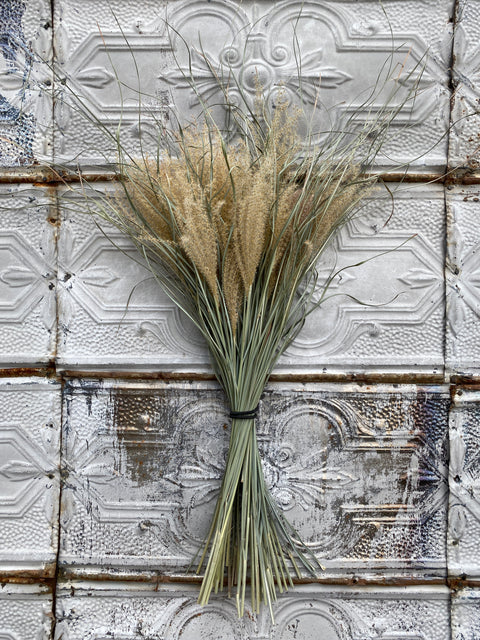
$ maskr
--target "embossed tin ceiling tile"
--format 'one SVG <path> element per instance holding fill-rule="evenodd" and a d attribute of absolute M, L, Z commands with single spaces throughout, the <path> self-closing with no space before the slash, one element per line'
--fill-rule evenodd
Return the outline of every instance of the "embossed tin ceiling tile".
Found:
<path fill-rule="evenodd" d="M 138 139 L 141 131 L 145 150 L 155 146 L 159 128 L 172 123 L 171 109 L 183 119 L 199 113 L 199 99 L 217 106 L 222 98 L 212 74 L 223 75 L 227 66 L 237 75 L 247 102 L 253 102 L 257 73 L 270 102 L 282 85 L 293 103 L 303 103 L 308 114 L 317 103 L 314 129 L 322 130 L 343 112 L 348 116 L 353 112 L 360 125 L 368 113 L 362 106 L 367 88 L 375 85 L 379 75 L 391 65 L 393 77 L 403 78 L 392 104 L 401 104 L 419 79 L 419 68 L 425 67 L 416 101 L 401 110 L 379 163 L 386 166 L 407 162 L 422 170 L 443 167 L 446 162 L 446 139 L 441 139 L 449 123 L 449 79 L 452 0 L 430 0 L 389 3 L 386 18 L 383 8 L 374 0 L 355 3 L 291 0 L 276 3 L 238 2 L 219 0 L 171 1 L 161 6 L 151 0 L 133 8 L 130 1 L 83 0 L 80 13 L 75 0 L 62 0 L 56 3 L 55 34 L 60 46 L 62 67 L 68 74 L 73 91 L 83 96 L 94 118 L 105 124 L 123 123 L 123 145 L 132 150 L 139 149 Z M 70 106 L 71 97 L 66 90 L 55 145 L 58 158 L 67 161 L 82 152 L 83 163 L 103 164 L 108 156 L 115 158 L 115 140 L 104 140 L 97 126 L 91 125 Z M 382 105 L 389 90 L 384 89 L 374 101 L 373 111 Z M 142 93 L 142 124 L 138 118 L 138 90 Z M 215 106 L 216 117 L 223 126 L 225 110 Z M 192 47 L 190 65 L 181 37 Z M 165 18 L 181 36 L 165 28 Z M 192 93 L 189 78 L 195 81 L 198 91 Z M 298 55 L 303 60 L 299 72 Z M 430 47 L 430 57 L 423 58 Z M 237 97 L 233 88 L 232 101 Z"/>
<path fill-rule="evenodd" d="M 50 640 L 53 623 L 52 606 L 52 597 L 46 585 L 30 585 L 10 584 L 4 582 L 0 583 L 0 633 L 3 640 Z"/>
<path fill-rule="evenodd" d="M 446 272 L 447 292 L 446 364 L 452 373 L 475 375 L 480 374 L 480 284 L 479 270 L 480 262 L 480 222 L 479 215 L 480 188 L 473 187 L 455 188 L 447 192 L 447 206 L 448 216 Z"/>
<path fill-rule="evenodd" d="M 56 222 L 51 210 L 52 196 L 49 188 L 36 188 L 25 185 L 1 185 L 0 193 L 0 366 L 30 366 L 48 362 L 54 354 L 56 334 Z"/>
<path fill-rule="evenodd" d="M 462 170 L 472 169 L 477 170 L 480 166 L 480 116 L 479 112 L 480 90 L 480 2 L 476 0 L 459 0 L 457 10 L 456 22 L 454 34 L 454 51 L 453 80 L 454 88 L 451 119 L 452 127 L 449 138 L 449 165 L 453 167 L 458 166 Z"/>
<path fill-rule="evenodd" d="M 40 379 L 18 378 L 2 378 L 0 384 L 0 576 L 14 575 L 18 576 L 53 577 L 55 571 L 58 531 L 60 432 L 60 384 Z"/>
<path fill-rule="evenodd" d="M 475 391 L 458 388 L 454 400 L 454 404 L 450 417 L 450 464 L 449 481 L 450 489 L 448 529 L 448 572 L 453 577 L 464 577 L 480 581 L 480 390 Z"/>
<path fill-rule="evenodd" d="M 480 636 L 480 589 L 462 589 L 452 594 L 452 640 L 477 640 Z"/>
<path fill-rule="evenodd" d="M 446 575 L 445 539 L 447 500 L 446 444 L 449 395 L 446 387 L 301 385 L 271 385 L 261 401 L 258 438 L 268 484 L 281 509 L 324 566 L 319 579 L 344 578 L 377 579 L 404 576 L 421 579 Z M 228 411 L 221 391 L 212 383 L 123 382 L 80 380 L 68 382 L 65 388 L 63 454 L 69 476 L 62 493 L 60 563 L 71 575 L 96 576 L 110 572 L 116 575 L 181 574 L 186 570 L 206 535 L 225 462 L 229 433 Z"/>
<path fill-rule="evenodd" d="M 52 93 L 53 89 L 52 74 L 42 60 L 52 62 L 52 27 L 51 4 L 48 0 L 35 0 L 35 2 L 23 2 L 19 0 L 2 0 L 0 19 L 1 38 L 0 43 L 0 167 L 21 166 L 31 164 L 36 160 L 52 161 L 53 123 L 53 108 Z"/>
<path fill-rule="evenodd" d="M 375 373 L 442 373 L 444 332 L 444 197 L 441 185 L 406 187 L 391 185 L 396 194 L 393 209 L 391 198 L 380 193 L 342 231 L 318 265 L 320 283 L 336 270 L 362 261 L 362 266 L 343 270 L 332 281 L 328 300 L 308 319 L 302 332 L 280 361 L 276 371 L 280 373 L 322 374 L 362 372 Z M 150 370 L 209 370 L 208 357 L 203 341 L 187 318 L 176 309 L 148 272 L 129 258 L 136 255 L 129 240 L 114 230 L 114 246 L 85 212 L 85 202 L 76 198 L 65 205 L 59 245 L 59 323 L 58 363 L 61 368 Z"/>
<path fill-rule="evenodd" d="M 445 210 L 443 188 L 437 185 L 412 187 L 392 185 L 394 202 L 382 195 L 377 200 L 373 199 L 342 231 L 318 266 L 320 277 L 326 278 L 333 270 L 363 262 L 360 266 L 342 271 L 333 281 L 327 294 L 327 301 L 307 319 L 304 329 L 279 362 L 278 371 L 337 372 L 439 373 L 443 372 L 444 314 L 444 222 Z"/>
<path fill-rule="evenodd" d="M 268 610 L 264 609 L 258 616 L 247 613 L 243 619 L 238 619 L 234 601 L 222 596 L 213 596 L 209 605 L 201 608 L 196 602 L 198 589 L 187 586 L 158 585 L 155 589 L 148 585 L 99 583 L 67 583 L 60 586 L 57 601 L 56 639 L 67 637 L 71 640 L 82 640 L 90 635 L 100 640 L 112 637 L 131 640 L 140 636 L 178 640 L 214 640 L 310 640 L 314 638 L 333 640 L 388 640 L 450 640 L 449 593 L 446 588 L 407 587 L 403 588 L 376 587 L 366 588 L 346 588 L 332 586 L 304 585 L 279 597 L 274 606 L 275 625 L 271 622 Z"/>
<path fill-rule="evenodd" d="M 106 368 L 151 369 L 208 368 L 208 355 L 203 340 L 186 316 L 178 311 L 149 272 L 136 261 L 138 255 L 129 239 L 102 222 L 102 227 L 108 232 L 109 238 L 97 227 L 97 222 L 88 212 L 84 199 L 61 195 L 64 206 L 59 239 L 59 272 L 58 276 L 59 330 L 57 353 L 57 365 L 61 368 Z"/>

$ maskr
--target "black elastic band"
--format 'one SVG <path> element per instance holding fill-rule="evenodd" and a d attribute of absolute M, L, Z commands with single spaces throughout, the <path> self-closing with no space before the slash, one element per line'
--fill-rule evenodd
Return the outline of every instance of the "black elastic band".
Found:
<path fill-rule="evenodd" d="M 231 411 L 230 414 L 230 418 L 233 419 L 254 419 L 257 417 L 258 411 L 259 406 L 257 404 L 257 407 L 251 410 L 243 411 Z"/>

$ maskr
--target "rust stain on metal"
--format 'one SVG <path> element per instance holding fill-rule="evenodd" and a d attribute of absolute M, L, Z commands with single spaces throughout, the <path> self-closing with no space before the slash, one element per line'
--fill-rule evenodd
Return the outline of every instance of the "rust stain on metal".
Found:
<path fill-rule="evenodd" d="M 462 166 L 454 168 L 446 175 L 444 182 L 447 188 L 457 185 L 471 185 L 480 184 L 480 173 L 478 170 L 478 166 L 474 166 L 462 165 Z"/>
<path fill-rule="evenodd" d="M 274 374 L 270 375 L 270 382 L 302 382 L 306 383 L 315 382 L 339 382 L 346 383 L 351 382 L 367 384 L 386 384 L 390 383 L 409 384 L 442 384 L 446 381 L 443 373 L 401 373 L 397 374 L 391 373 L 324 373 L 306 374 L 302 373 Z M 95 370 L 63 370 L 59 373 L 64 377 L 70 379 L 82 379 L 86 378 L 107 379 L 150 380 L 183 381 L 212 381 L 216 379 L 213 373 L 181 372 L 160 372 L 117 370 L 106 371 L 97 369 Z"/>
<path fill-rule="evenodd" d="M 42 187 L 48 184 L 54 186 L 66 183 L 75 183 L 85 179 L 91 182 L 110 181 L 116 177 L 112 171 L 94 172 L 83 172 L 79 173 L 61 169 L 33 165 L 29 167 L 10 167 L 0 168 L 0 183 L 28 183 L 38 187 Z"/>
<path fill-rule="evenodd" d="M 0 574 L 0 584 L 3 585 L 9 584 L 28 585 L 32 584 L 45 586 L 49 592 L 54 592 L 56 585 L 55 570 L 51 576 L 41 576 L 37 575 L 38 572 L 23 570 L 8 572 L 10 573 L 3 575 Z"/>
<path fill-rule="evenodd" d="M 187 381 L 191 380 L 206 381 L 215 380 L 215 376 L 210 373 L 194 373 L 162 372 L 137 372 L 117 370 L 110 371 L 96 370 L 64 370 L 60 373 L 66 378 L 71 379 L 82 379 L 86 378 L 105 379 L 113 379 L 150 380 L 164 380 Z"/>
<path fill-rule="evenodd" d="M 30 183 L 36 186 L 57 185 L 72 183 L 78 183 L 84 180 L 91 182 L 103 182 L 114 181 L 118 179 L 113 170 L 104 169 L 100 171 L 88 171 L 78 172 L 52 167 L 42 167 L 33 165 L 29 167 L 22 167 L 0 168 L 0 183 Z M 466 166 L 454 167 L 448 172 L 412 172 L 408 173 L 395 171 L 382 173 L 372 172 L 367 175 L 375 175 L 383 182 L 430 183 L 461 184 L 480 184 L 480 173 L 477 159 L 472 158 Z"/>
<path fill-rule="evenodd" d="M 396 182 L 419 183 L 443 183 L 447 178 L 447 173 L 436 173 L 430 172 L 418 173 L 414 172 L 410 173 L 400 172 L 394 172 L 380 173 L 372 172 L 366 175 L 369 176 L 377 176 L 378 180 L 384 182 Z"/>
<path fill-rule="evenodd" d="M 67 581 L 84 580 L 114 582 L 119 580 L 127 582 L 137 582 L 155 584 L 181 583 L 186 584 L 200 584 L 204 577 L 198 575 L 174 574 L 169 575 L 158 573 L 121 573 L 121 575 L 100 571 L 93 573 L 80 569 L 61 569 L 59 575 L 61 579 Z M 312 584 L 357 585 L 374 586 L 378 585 L 387 586 L 432 585 L 443 585 L 451 581 L 441 577 L 424 577 L 420 578 L 413 576 L 389 577 L 361 577 L 353 575 L 344 577 L 319 577 L 315 579 L 309 578 L 292 578 L 295 585 Z M 459 583 L 465 586 L 473 585 L 476 581 L 455 579 L 455 583 Z"/>
<path fill-rule="evenodd" d="M 53 364 L 49 364 L 44 367 L 28 367 L 10 368 L 0 369 L 0 378 L 21 377 L 40 377 L 52 379 L 59 381 L 62 379 L 58 374 Z"/>
<path fill-rule="evenodd" d="M 455 375 L 451 377 L 451 386 L 456 387 L 461 387 L 465 389 L 478 390 L 480 389 L 480 380 L 474 376 Z"/>
<path fill-rule="evenodd" d="M 72 581 L 77 580 L 81 581 L 86 580 L 90 581 L 117 582 L 119 581 L 126 582 L 152 583 L 153 584 L 167 582 L 178 582 L 178 580 L 171 579 L 169 576 L 160 576 L 151 572 L 132 574 L 116 572 L 100 571 L 94 573 L 78 568 L 74 570 L 60 566 L 58 574 L 58 581 Z"/>
<path fill-rule="evenodd" d="M 345 586 L 392 586 L 445 585 L 451 581 L 462 586 L 474 586 L 474 581 L 455 579 L 455 581 L 439 577 L 426 577 L 420 578 L 412 576 L 390 577 L 361 577 L 352 575 L 343 577 L 317 577 L 316 579 L 308 578 L 301 579 L 293 578 L 294 585 L 318 584 L 327 584 Z M 175 574 L 167 575 L 159 573 L 138 574 L 114 574 L 100 571 L 93 573 L 80 569 L 73 570 L 69 569 L 62 569 L 59 574 L 59 579 L 66 581 L 85 580 L 96 582 L 115 582 L 119 580 L 123 582 L 137 582 L 155 585 L 166 584 L 200 584 L 204 577 L 196 575 Z"/>
<path fill-rule="evenodd" d="M 421 373 L 401 373 L 397 374 L 393 373 L 355 373 L 318 373 L 305 375 L 301 373 L 283 374 L 274 374 L 269 378 L 273 382 L 350 382 L 370 384 L 383 383 L 394 383 L 437 384 L 444 382 L 444 373 L 435 374 Z"/>
<path fill-rule="evenodd" d="M 474 588 L 478 588 L 480 585 L 480 580 L 467 579 L 466 574 L 461 574 L 463 575 L 448 578 L 446 581 L 447 586 L 454 591 L 457 591 L 467 587 Z"/>
<path fill-rule="evenodd" d="M 164 438 L 159 431 L 159 427 L 166 422 L 164 415 L 161 419 L 158 413 L 168 415 L 170 405 L 171 393 L 168 398 L 158 393 L 153 397 L 147 393 L 137 392 L 132 393 L 123 391 L 111 390 L 111 396 L 113 407 L 112 421 L 121 451 L 125 454 L 126 473 L 137 483 L 148 483 L 153 478 L 161 476 L 163 470 L 168 464 L 171 454 L 167 449 Z"/>
<path fill-rule="evenodd" d="M 20 167 L 0 168 L 0 183 L 36 183 L 44 186 L 44 184 L 51 181 L 52 173 L 48 168 L 33 165 L 29 167 Z"/>
<path fill-rule="evenodd" d="M 474 171 L 474 172 L 466 174 L 463 178 L 462 180 L 462 184 L 469 185 L 471 185 L 480 184 L 480 172 L 476 171 Z"/>

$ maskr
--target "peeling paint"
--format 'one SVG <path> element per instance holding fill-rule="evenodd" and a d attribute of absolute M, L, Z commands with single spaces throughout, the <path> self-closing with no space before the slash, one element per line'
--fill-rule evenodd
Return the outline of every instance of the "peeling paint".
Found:
<path fill-rule="evenodd" d="M 2 133 L 0 140 L 0 164 L 13 166 L 33 163 L 33 144 L 36 121 L 34 115 L 25 111 L 25 94 L 27 87 L 27 80 L 32 64 L 32 57 L 25 39 L 22 26 L 22 20 L 25 9 L 25 3 L 21 0 L 3 0 L 0 7 L 0 51 L 4 60 L 6 75 L 17 76 L 24 74 L 20 87 L 9 96 L 0 94 L 0 126 Z M 20 51 L 23 56 L 23 62 L 19 62 L 18 57 Z"/>

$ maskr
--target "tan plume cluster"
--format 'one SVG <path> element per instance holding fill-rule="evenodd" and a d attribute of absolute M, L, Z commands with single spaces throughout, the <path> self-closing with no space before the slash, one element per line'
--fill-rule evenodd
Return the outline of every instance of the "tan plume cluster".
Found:
<path fill-rule="evenodd" d="M 290 115 L 286 106 L 280 103 L 266 130 L 255 131 L 255 147 L 247 139 L 228 144 L 215 126 L 193 127 L 184 131 L 177 141 L 178 155 L 167 155 L 159 161 L 147 158 L 125 170 L 124 187 L 128 202 L 122 210 L 122 217 L 137 241 L 157 252 L 168 245 L 166 264 L 179 275 L 189 270 L 207 286 L 216 303 L 226 309 L 234 336 L 242 307 L 256 278 L 266 278 L 264 285 L 271 296 L 283 277 L 298 277 L 298 271 L 315 259 L 332 233 L 366 190 L 358 167 L 339 165 L 314 167 L 308 158 L 298 162 L 300 145 L 297 134 L 297 117 Z"/>

